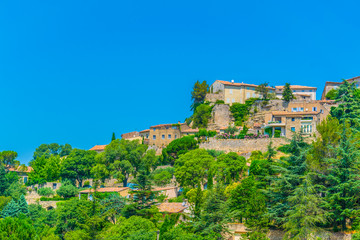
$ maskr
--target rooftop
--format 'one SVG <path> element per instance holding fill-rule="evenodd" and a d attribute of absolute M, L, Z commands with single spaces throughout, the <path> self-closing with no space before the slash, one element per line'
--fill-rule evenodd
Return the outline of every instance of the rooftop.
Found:
<path fill-rule="evenodd" d="M 180 123 L 177 123 L 173 124 L 161 124 L 152 126 L 149 128 L 155 128 L 166 127 L 170 127 L 174 125 L 178 125 Z"/>
<path fill-rule="evenodd" d="M 193 129 L 181 130 L 182 133 L 195 133 L 199 132 L 199 129 L 197 128 L 195 129 Z"/>
<path fill-rule="evenodd" d="M 107 145 L 96 145 L 89 150 L 92 150 L 96 151 L 103 150 L 104 150 Z"/>
<path fill-rule="evenodd" d="M 143 133 L 148 132 L 151 130 L 149 129 L 145 129 L 147 130 L 143 130 L 138 133 Z"/>
<path fill-rule="evenodd" d="M 259 86 L 254 84 L 238 83 L 220 80 L 215 80 L 225 85 L 232 86 L 247 86 L 252 87 L 256 87 Z M 275 88 L 270 87 L 267 88 L 275 90 L 273 89 Z"/>
<path fill-rule="evenodd" d="M 157 206 L 159 210 L 159 212 L 177 213 L 179 213 L 183 211 L 188 208 L 188 205 L 185 205 L 184 207 L 183 203 L 173 202 L 169 203 L 161 203 L 161 204 Z"/>
<path fill-rule="evenodd" d="M 316 115 L 320 113 L 318 112 L 311 111 L 305 112 L 295 112 L 279 111 L 274 111 L 273 110 L 272 115 L 283 116 L 291 116 L 308 115 Z"/>
<path fill-rule="evenodd" d="M 24 172 L 29 173 L 34 170 L 33 169 L 33 168 L 29 166 L 30 167 L 24 166 L 26 167 L 22 166 L 19 166 L 15 167 L 7 167 L 7 170 L 11 172 Z"/>
<path fill-rule="evenodd" d="M 298 85 L 290 85 L 290 89 L 318 89 L 315 87 L 304 86 Z M 283 86 L 275 86 L 276 89 L 279 89 L 281 90 L 285 87 Z"/>

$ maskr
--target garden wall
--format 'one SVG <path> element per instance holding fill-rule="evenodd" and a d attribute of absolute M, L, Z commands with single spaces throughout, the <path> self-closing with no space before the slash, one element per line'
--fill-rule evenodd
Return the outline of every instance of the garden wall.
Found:
<path fill-rule="evenodd" d="M 207 142 L 201 143 L 199 147 L 206 150 L 210 149 L 227 152 L 231 152 L 246 153 L 254 151 L 259 150 L 263 152 L 267 151 L 267 147 L 272 140 L 274 147 L 278 147 L 281 145 L 290 143 L 288 139 L 282 138 L 271 138 L 273 139 L 265 138 L 259 139 L 211 139 Z"/>

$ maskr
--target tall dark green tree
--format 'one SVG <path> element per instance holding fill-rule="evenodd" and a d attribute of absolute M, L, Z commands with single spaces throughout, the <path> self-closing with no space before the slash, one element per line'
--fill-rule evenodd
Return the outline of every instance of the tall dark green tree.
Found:
<path fill-rule="evenodd" d="M 1 215 L 3 218 L 10 217 L 16 217 L 20 212 L 19 206 L 17 202 L 13 199 L 3 208 Z"/>
<path fill-rule="evenodd" d="M 111 141 L 112 141 L 116 140 L 115 133 L 115 132 L 112 133 L 112 137 Z"/>
<path fill-rule="evenodd" d="M 29 208 L 26 200 L 24 195 L 21 195 L 21 196 L 18 202 L 19 212 L 24 214 L 27 215 L 29 214 Z"/>
<path fill-rule="evenodd" d="M 7 180 L 6 175 L 6 171 L 3 165 L 0 164 L 0 196 L 4 196 L 5 194 L 5 192 L 8 188 L 10 184 L 9 183 Z"/>
<path fill-rule="evenodd" d="M 324 231 L 320 226 L 325 224 L 327 222 L 326 217 L 326 212 L 322 208 L 324 201 L 320 196 L 320 192 L 316 190 L 316 188 L 312 182 L 310 175 L 308 175 L 303 178 L 302 184 L 297 187 L 289 198 L 290 209 L 286 213 L 287 218 L 286 223 L 283 225 L 287 232 L 286 234 L 289 239 L 314 239 L 315 235 L 324 232 Z"/>
<path fill-rule="evenodd" d="M 284 101 L 289 102 L 295 98 L 292 91 L 290 87 L 290 84 L 288 83 L 286 83 L 283 90 L 282 97 Z"/>
<path fill-rule="evenodd" d="M 306 155 L 307 157 L 307 146 L 300 135 L 295 134 L 293 137 L 289 146 L 289 151 L 291 155 L 285 159 L 281 159 L 278 163 L 278 165 L 274 167 L 275 171 L 280 174 L 275 175 L 270 178 L 271 184 L 267 192 L 269 199 L 268 209 L 270 218 L 276 226 L 281 227 L 286 221 L 286 213 L 290 208 L 289 201 L 289 197 L 293 192 L 295 188 L 301 184 L 301 179 L 305 174 L 307 170 Z"/>
<path fill-rule="evenodd" d="M 206 95 L 209 89 L 209 85 L 204 80 L 201 84 L 200 81 L 197 81 L 194 85 L 193 89 L 191 93 L 191 98 L 193 102 L 191 106 L 191 110 L 194 111 L 195 111 L 198 106 L 204 102 Z"/>
<path fill-rule="evenodd" d="M 332 116 L 337 118 L 341 124 L 345 123 L 345 122 L 349 123 L 352 128 L 357 131 L 360 131 L 360 117 L 359 119 L 360 111 L 360 99 L 357 92 L 360 91 L 356 87 L 355 82 L 351 83 L 345 80 L 338 90 L 338 93 L 336 97 L 336 101 L 339 105 L 337 107 L 333 107 L 330 112 Z"/>
<path fill-rule="evenodd" d="M 339 145 L 336 149 L 337 154 L 336 158 L 327 159 L 329 168 L 328 174 L 324 176 L 327 182 L 325 198 L 326 202 L 326 208 L 329 213 L 332 227 L 336 230 L 346 230 L 348 225 L 352 225 L 355 220 L 357 215 L 360 210 L 360 177 L 359 179 L 360 171 L 360 155 L 358 143 L 358 136 L 354 135 L 352 128 L 344 127 L 341 137 Z"/>

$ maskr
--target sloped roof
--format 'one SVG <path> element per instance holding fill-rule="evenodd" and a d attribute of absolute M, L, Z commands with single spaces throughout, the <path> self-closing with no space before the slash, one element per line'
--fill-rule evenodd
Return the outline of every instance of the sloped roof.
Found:
<path fill-rule="evenodd" d="M 317 87 L 304 86 L 298 85 L 290 85 L 290 89 L 317 89 Z M 285 86 L 275 86 L 276 89 L 282 90 L 284 87 Z"/>
<path fill-rule="evenodd" d="M 148 132 L 151 130 L 149 129 L 145 129 L 147 130 L 143 130 L 138 133 L 143 133 Z"/>
<path fill-rule="evenodd" d="M 244 86 L 253 87 L 257 87 L 258 85 L 253 84 L 239 83 L 231 82 L 220 80 L 215 80 L 225 85 L 230 86 Z M 274 88 L 268 86 L 268 88 L 274 90 Z"/>
<path fill-rule="evenodd" d="M 190 206 L 186 206 L 188 205 L 183 206 L 183 203 L 173 202 L 169 203 L 161 203 L 161 204 L 157 206 L 159 210 L 159 212 L 175 213 L 179 213 L 183 211 L 189 207 Z"/>
<path fill-rule="evenodd" d="M 320 113 L 318 112 L 311 111 L 307 112 L 295 112 L 279 111 L 274 111 L 273 110 L 272 115 L 283 116 L 288 116 L 292 115 L 290 116 L 306 115 L 316 115 Z"/>
<path fill-rule="evenodd" d="M 33 168 L 29 166 L 26 166 L 23 170 L 23 167 L 21 166 L 17 166 L 19 167 L 8 167 L 7 170 L 11 172 L 24 172 L 29 173 L 34 170 L 33 169 Z"/>
<path fill-rule="evenodd" d="M 103 150 L 104 150 L 107 145 L 96 145 L 89 150 L 92 150 L 96 151 Z"/>

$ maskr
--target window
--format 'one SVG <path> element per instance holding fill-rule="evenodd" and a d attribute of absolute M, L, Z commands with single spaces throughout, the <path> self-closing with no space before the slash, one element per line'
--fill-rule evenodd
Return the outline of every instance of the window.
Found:
<path fill-rule="evenodd" d="M 313 120 L 313 117 L 303 117 L 302 120 Z"/>
<path fill-rule="evenodd" d="M 324 110 L 320 109 L 320 113 L 323 113 L 323 111 Z"/>
<path fill-rule="evenodd" d="M 292 112 L 297 112 L 297 108 L 292 108 Z"/>
<path fill-rule="evenodd" d="M 292 118 L 292 121 L 295 121 L 295 118 Z"/>
<path fill-rule="evenodd" d="M 230 90 L 230 94 L 233 94 L 233 90 L 231 88 Z"/>
<path fill-rule="evenodd" d="M 177 135 L 176 136 L 175 134 L 174 139 L 177 139 Z"/>
<path fill-rule="evenodd" d="M 228 97 L 226 101 L 228 103 L 230 103 L 230 99 Z"/>
<path fill-rule="evenodd" d="M 168 125 L 166 128 L 167 129 L 169 129 Z"/>
<path fill-rule="evenodd" d="M 317 111 L 317 107 L 313 107 L 312 110 L 316 112 Z"/>
<path fill-rule="evenodd" d="M 155 129 L 157 128 L 153 128 L 153 131 L 157 130 Z"/>
<path fill-rule="evenodd" d="M 149 138 L 149 134 L 146 134 L 146 138 Z"/>
<path fill-rule="evenodd" d="M 291 127 L 291 131 L 294 132 L 295 132 L 295 127 Z"/>
<path fill-rule="evenodd" d="M 171 139 L 171 134 L 169 134 L 168 137 L 168 139 Z"/>
<path fill-rule="evenodd" d="M 55 183 L 53 183 L 53 189 L 54 191 L 57 187 L 57 184 Z"/>
<path fill-rule="evenodd" d="M 162 135 L 162 139 L 165 139 L 165 135 Z"/>
<path fill-rule="evenodd" d="M 232 103 L 236 102 L 235 101 L 234 97 L 232 100 Z"/>
<path fill-rule="evenodd" d="M 304 108 L 302 107 L 298 107 L 298 111 L 301 112 L 305 111 L 304 110 Z"/>
<path fill-rule="evenodd" d="M 28 178 L 26 177 L 24 177 L 24 183 L 27 183 Z"/>
<path fill-rule="evenodd" d="M 156 140 L 156 135 L 153 135 L 153 140 Z"/>
<path fill-rule="evenodd" d="M 253 93 L 252 96 L 254 99 L 256 97 L 256 93 Z"/>
<path fill-rule="evenodd" d="M 247 90 L 250 90 L 249 86 L 248 88 L 247 86 Z"/>
<path fill-rule="evenodd" d="M 301 131 L 302 133 L 307 134 L 312 133 L 312 125 L 310 124 L 305 124 L 301 125 Z"/>
<path fill-rule="evenodd" d="M 250 93 L 247 93 L 246 98 L 250 98 Z"/>
<path fill-rule="evenodd" d="M 177 128 L 177 126 L 171 126 L 173 127 L 171 128 L 176 130 Z"/>
<path fill-rule="evenodd" d="M 302 92 L 305 92 L 305 90 L 302 90 Z"/>

